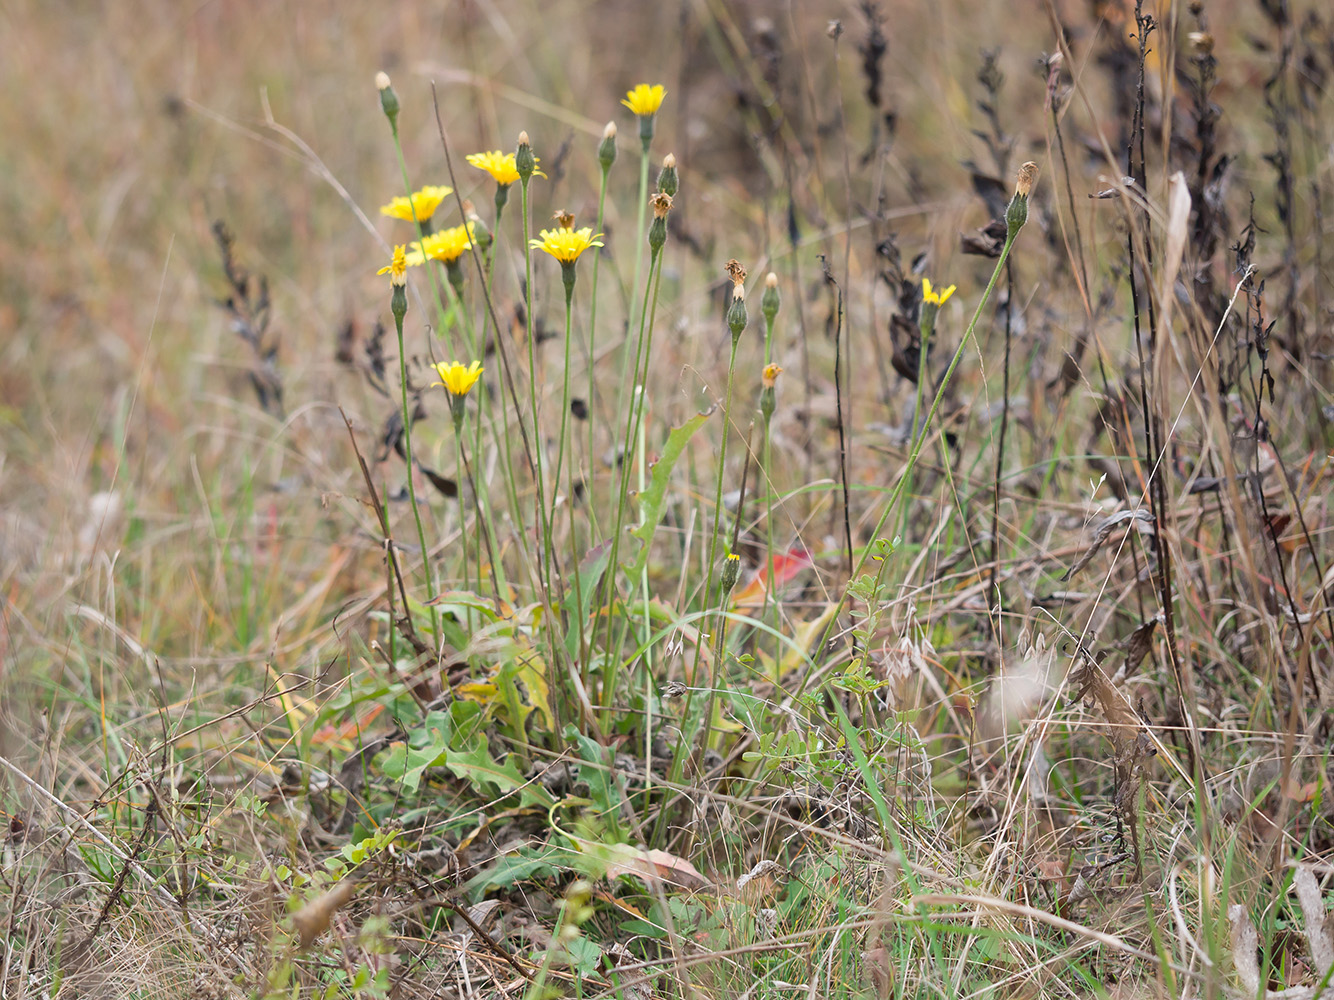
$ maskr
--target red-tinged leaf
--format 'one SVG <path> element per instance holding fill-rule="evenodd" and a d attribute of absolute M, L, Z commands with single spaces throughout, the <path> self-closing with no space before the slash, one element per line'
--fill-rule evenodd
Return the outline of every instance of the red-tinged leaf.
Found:
<path fill-rule="evenodd" d="M 767 566 L 761 566 L 747 585 L 735 594 L 732 604 L 733 610 L 757 610 L 763 607 L 770 593 L 779 591 L 805 570 L 813 565 L 813 559 L 803 544 L 797 543 L 786 553 L 775 553 L 773 560 L 773 584 L 769 583 Z"/>

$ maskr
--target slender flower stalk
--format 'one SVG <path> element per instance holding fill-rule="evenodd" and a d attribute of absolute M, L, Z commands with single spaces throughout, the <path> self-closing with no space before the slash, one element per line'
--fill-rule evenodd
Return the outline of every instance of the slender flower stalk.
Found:
<path fill-rule="evenodd" d="M 921 432 L 912 443 L 911 449 L 903 470 L 871 535 L 872 539 L 878 538 L 886 522 L 899 503 L 910 480 L 929 428 L 936 415 L 956 369 L 970 340 L 975 337 L 976 326 L 1004 268 L 1016 238 L 1027 221 L 1029 196 L 1038 176 L 1038 164 L 1027 162 L 1019 168 L 1015 193 L 1006 209 L 1007 236 L 992 275 L 954 354 L 938 386 L 931 406 L 923 422 Z M 849 592 L 845 588 L 823 637 L 825 644 L 829 641 L 833 626 L 849 599 Z M 852 576 L 854 580 L 861 576 L 866 563 L 875 550 L 875 545 L 866 547 L 855 565 Z M 888 560 L 881 559 L 873 583 L 873 588 L 879 588 Z M 938 293 L 942 301 L 933 304 L 938 307 L 953 289 Z"/>
<path fill-rule="evenodd" d="M 765 289 L 761 301 L 761 310 L 765 320 L 764 364 L 759 407 L 763 420 L 763 469 L 766 503 L 765 533 L 766 537 L 765 590 L 761 618 L 767 618 L 771 605 L 773 612 L 772 625 L 776 634 L 779 624 L 777 595 L 775 585 L 774 534 L 774 503 L 775 487 L 773 475 L 771 423 L 776 407 L 776 382 L 783 369 L 772 361 L 772 346 L 774 323 L 781 304 L 777 273 L 771 272 L 766 276 Z M 781 640 L 775 635 L 775 666 L 781 657 Z"/>
<path fill-rule="evenodd" d="M 468 367 L 456 361 L 448 364 L 442 362 L 433 365 L 441 381 L 433 384 L 444 387 L 449 397 L 455 442 L 457 466 L 462 471 L 466 471 L 463 449 L 463 421 L 465 413 L 467 395 L 477 383 L 484 371 L 479 361 L 473 361 Z M 468 577 L 468 554 L 467 543 L 468 533 L 464 524 L 462 493 L 463 489 L 460 485 L 460 546 L 463 563 L 463 578 L 466 584 Z M 479 546 L 477 556 L 478 573 L 477 588 L 480 591 L 480 573 L 481 555 Z M 477 496 L 477 484 L 472 482 L 470 473 L 468 487 L 473 496 Z M 484 531 L 479 507 L 478 514 L 478 531 Z"/>
<path fill-rule="evenodd" d="M 628 456 L 632 440 L 639 442 L 642 459 L 644 435 L 642 428 L 642 420 L 646 401 L 642 383 L 645 377 L 655 326 L 657 297 L 661 278 L 661 252 L 667 240 L 667 217 L 673 205 L 671 197 L 659 191 L 651 200 L 654 212 L 654 221 L 649 230 L 650 266 L 641 312 L 636 354 L 633 359 L 632 394 L 628 406 L 624 407 L 626 425 L 620 448 L 621 460 L 613 471 L 614 496 L 616 512 L 611 533 L 611 566 L 617 566 L 620 540 L 626 515 L 629 463 L 623 459 Z M 607 659 L 603 677 L 601 705 L 604 711 L 610 710 L 618 683 L 619 663 L 613 655 Z M 615 584 L 614 574 L 607 574 L 604 584 L 609 600 L 614 592 Z M 645 648 L 644 664 L 646 671 L 651 671 L 652 645 L 643 644 Z M 621 649 L 624 627 L 621 634 L 609 649 Z M 640 482 L 643 483 L 644 470 L 642 460 L 639 465 Z M 646 585 L 645 578 L 641 577 L 641 592 Z"/>
<path fill-rule="evenodd" d="M 705 606 L 716 608 L 719 619 L 716 629 L 721 633 L 726 607 L 726 596 L 721 585 L 717 594 L 711 596 L 717 559 L 719 540 L 726 517 L 723 501 L 723 489 L 728 440 L 731 427 L 731 412 L 734 390 L 735 361 L 740 338 L 748 323 L 744 286 L 746 271 L 735 259 L 727 263 L 727 270 L 733 282 L 732 299 L 727 314 L 727 323 L 731 337 L 726 393 L 723 414 L 722 438 L 720 443 L 713 526 L 708 559 L 708 575 L 705 592 Z M 725 659 L 720 646 L 719 655 L 715 656 L 700 746 L 702 752 L 707 751 L 710 739 L 716 697 L 724 678 Z M 696 670 L 703 643 L 696 646 Z"/>
<path fill-rule="evenodd" d="M 376 85 L 379 91 L 382 110 L 390 123 L 393 140 L 406 195 L 403 199 L 407 202 L 408 216 L 415 224 L 418 232 L 424 234 L 424 220 L 418 213 L 418 200 L 415 196 L 409 179 L 398 130 L 399 101 L 386 74 L 381 72 L 376 75 Z M 449 349 L 451 341 L 443 301 L 434 271 L 428 270 L 437 319 L 437 331 Z"/>
<path fill-rule="evenodd" d="M 587 429 L 587 464 L 586 483 L 591 498 L 596 467 L 594 430 L 597 422 L 592 416 L 595 397 L 596 331 L 599 275 L 601 258 L 600 253 L 594 257 L 589 319 L 589 338 L 588 342 L 586 406 L 590 412 L 586 419 Z M 607 122 L 598 150 L 598 157 L 601 170 L 601 178 L 596 222 L 594 228 L 600 231 L 603 227 L 606 197 L 610 171 L 617 157 L 617 129 L 614 122 Z M 590 502 L 588 506 L 590 520 L 596 528 L 596 505 Z"/>
<path fill-rule="evenodd" d="M 397 335 L 400 375 L 401 401 L 401 417 L 403 426 L 405 458 L 409 498 L 421 549 L 429 599 L 435 597 L 435 582 L 415 488 L 415 462 L 411 435 L 412 419 L 408 396 L 408 381 L 403 326 L 407 310 L 406 277 L 407 268 L 405 248 L 401 245 L 395 247 L 390 264 L 379 270 L 378 274 L 389 273 L 391 282 L 391 312 L 394 318 Z M 441 634 L 438 612 L 432 607 L 431 617 L 434 638 L 439 642 Z"/>
<path fill-rule="evenodd" d="M 637 84 L 620 102 L 638 118 L 641 146 L 640 177 L 637 203 L 640 209 L 637 229 L 635 266 L 631 294 L 630 312 L 632 316 L 637 303 L 633 297 L 638 295 L 642 273 L 644 237 L 647 219 L 648 179 L 650 149 L 655 132 L 656 116 L 666 95 L 663 85 Z M 624 388 L 625 374 L 623 369 L 621 382 Z"/>

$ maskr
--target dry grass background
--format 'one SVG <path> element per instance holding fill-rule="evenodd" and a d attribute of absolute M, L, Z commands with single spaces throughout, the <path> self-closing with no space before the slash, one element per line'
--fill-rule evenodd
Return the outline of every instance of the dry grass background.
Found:
<path fill-rule="evenodd" d="M 883 532 L 905 535 L 871 637 L 876 677 L 910 671 L 897 704 L 856 690 L 846 642 L 814 648 L 801 699 L 756 681 L 767 707 L 726 735 L 727 777 L 691 775 L 685 811 L 635 799 L 636 829 L 674 865 L 691 859 L 722 892 L 616 875 L 597 881 L 584 932 L 600 958 L 572 979 L 555 963 L 546 987 L 584 996 L 1237 996 L 1320 989 L 1322 934 L 1303 879 L 1332 877 L 1331 431 L 1330 18 L 1318 3 L 1206 4 L 1223 115 L 1207 167 L 1230 157 L 1212 221 L 1189 233 L 1185 270 L 1209 278 L 1172 289 L 1177 327 L 1160 341 L 1150 406 L 1172 437 L 1165 468 L 1181 675 L 1159 627 L 1142 666 L 1122 667 L 1140 624 L 1162 614 L 1148 535 L 1118 528 L 1085 569 L 1064 580 L 1103 518 L 1141 503 L 1143 430 L 1124 247 L 1144 221 L 1122 198 L 1088 200 L 1118 183 L 1126 96 L 1112 57 L 1130 15 L 1115 4 L 883 4 L 887 133 L 865 100 L 866 10 L 842 3 L 453 2 L 442 4 L 50 4 L 20 1 L 0 13 L 0 758 L 0 803 L 12 822 L 0 867 L 2 996 L 538 995 L 531 979 L 572 907 L 570 859 L 481 888 L 466 881 L 502 858 L 552 842 L 549 828 L 454 775 L 413 797 L 371 771 L 354 835 L 340 799 L 311 790 L 312 775 L 340 775 L 351 749 L 314 741 L 354 679 L 376 675 L 370 640 L 384 641 L 382 548 L 338 407 L 346 409 L 370 455 L 387 406 L 335 352 L 349 326 L 359 349 L 388 310 L 378 268 L 401 231 L 375 211 L 402 187 L 371 79 L 388 70 L 403 102 L 403 148 L 416 182 L 446 181 L 430 95 L 434 81 L 465 195 L 488 207 L 491 187 L 465 174 L 461 153 L 512 146 L 525 129 L 552 177 L 536 192 L 535 221 L 564 206 L 590 221 L 597 206 L 596 142 L 609 118 L 623 128 L 607 223 L 609 261 L 628 283 L 635 223 L 634 127 L 618 97 L 644 79 L 668 86 L 653 153 L 675 152 L 683 168 L 649 388 L 654 447 L 726 378 L 722 263 L 732 256 L 784 280 L 776 358 L 787 369 L 774 434 L 784 542 L 799 534 L 816 556 L 817 577 L 790 602 L 789 634 L 846 589 L 829 295 L 815 254 L 824 253 L 845 291 L 851 534 L 864 547 L 903 464 L 914 387 L 890 368 L 889 327 L 920 275 L 961 288 L 941 316 L 943 367 L 985 285 L 991 262 L 959 253 L 959 240 L 989 219 L 965 163 L 990 176 L 981 51 L 994 48 L 1005 82 L 995 101 L 1011 168 L 1032 158 L 1044 168 L 1033 218 L 1016 246 L 1008 456 L 1001 511 L 1004 617 L 988 616 L 992 477 L 1002 380 L 1003 310 L 992 300 L 923 456 L 911 503 Z M 1203 140 L 1189 113 L 1193 15 L 1161 10 L 1177 51 L 1176 127 L 1162 125 L 1163 64 L 1151 62 L 1147 146 L 1154 247 L 1162 259 L 1170 170 L 1191 166 Z M 226 290 L 211 226 L 221 218 L 235 234 L 239 260 L 269 281 L 283 412 L 256 405 L 253 356 L 216 303 Z M 404 814 L 424 833 L 372 851 L 357 903 L 320 912 L 322 883 L 291 884 Z M 1062 168 L 1036 62 L 1058 48 L 1051 11 L 1068 29 Z M 824 733 L 818 753 L 786 749 L 768 777 L 741 762 L 766 728 Z M 1250 195 L 1255 194 L 1255 276 L 1208 349 L 1233 290 Z M 660 544 L 652 580 L 669 604 L 701 573 Z M 679 487 L 703 507 L 713 503 L 709 447 L 683 464 Z M 1061 358 L 1086 328 L 1096 335 L 1072 392 L 1061 391 Z M 536 310 L 559 330 L 557 276 L 539 268 Z M 521 256 L 500 258 L 501 314 L 520 297 Z M 1081 223 L 1092 321 L 1079 296 L 1069 206 Z M 893 233 L 907 281 L 885 283 L 876 245 Z M 312 955 L 287 912 L 305 904 L 315 932 L 333 927 Z M 459 903 L 518 964 L 502 963 L 448 904 Z M 626 312 L 611 282 L 599 298 L 613 342 Z M 859 756 L 839 743 L 836 702 L 865 737 Z M 1098 435 L 1097 416 L 1124 401 L 1127 436 Z M 451 464 L 448 436 L 422 434 L 425 464 Z M 1259 405 L 1268 436 L 1254 434 L 1263 347 L 1276 384 Z M 746 896 L 736 879 L 771 858 L 762 893 Z M 561 735 L 529 733 L 534 754 L 550 762 Z M 458 519 L 433 499 L 446 545 L 458 542 Z M 753 389 L 759 356 L 754 328 L 741 358 Z M 1107 471 L 1131 484 L 1123 502 L 1095 481 Z M 404 478 L 392 459 L 376 472 L 394 490 Z M 445 399 L 426 397 L 430 420 L 447 423 Z M 1197 476 L 1222 477 L 1221 489 L 1189 492 Z M 384 717 L 365 736 L 404 738 Z"/>

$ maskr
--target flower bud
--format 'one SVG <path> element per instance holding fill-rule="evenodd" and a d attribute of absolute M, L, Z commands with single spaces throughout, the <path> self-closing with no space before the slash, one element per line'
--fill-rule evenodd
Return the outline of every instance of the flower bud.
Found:
<path fill-rule="evenodd" d="M 399 102 L 388 75 L 382 71 L 376 74 L 375 81 L 379 94 L 382 111 L 388 119 L 395 132 L 397 128 L 397 118 L 400 108 Z"/>
<path fill-rule="evenodd" d="M 617 129 L 614 122 L 608 122 L 604 130 L 603 137 L 598 149 L 598 157 L 604 172 L 608 171 L 617 158 L 617 148 L 616 141 Z"/>
<path fill-rule="evenodd" d="M 661 171 L 657 180 L 658 189 L 673 198 L 677 193 L 679 184 L 675 155 L 670 153 L 664 158 Z"/>
<path fill-rule="evenodd" d="M 762 387 L 760 397 L 759 408 L 767 425 L 771 420 L 776 408 L 776 381 L 778 376 L 783 370 L 779 365 L 772 363 L 765 366 L 762 375 Z"/>
<path fill-rule="evenodd" d="M 1006 211 L 1007 238 L 1012 240 L 1026 223 L 1028 216 L 1028 199 L 1032 188 L 1038 177 L 1039 168 L 1036 163 L 1029 161 L 1022 165 L 1018 171 L 1015 193 Z"/>
<path fill-rule="evenodd" d="M 395 319 L 397 326 L 401 329 L 402 323 L 407 311 L 406 285 L 395 282 L 392 284 L 391 305 L 391 312 Z"/>
<path fill-rule="evenodd" d="M 762 311 L 768 324 L 772 324 L 780 308 L 781 302 L 778 286 L 778 277 L 775 272 L 770 272 L 766 275 L 765 288 L 761 302 Z"/>
<path fill-rule="evenodd" d="M 536 170 L 537 161 L 531 147 L 527 131 L 522 131 L 518 138 L 518 145 L 515 156 L 515 169 L 525 185 Z"/>
<path fill-rule="evenodd" d="M 740 569 L 740 556 L 734 553 L 726 555 L 721 576 L 719 602 L 723 602 L 736 584 Z"/>
<path fill-rule="evenodd" d="M 748 317 L 745 302 L 745 290 L 743 284 L 739 283 L 733 285 L 733 297 L 727 313 L 727 322 L 730 329 L 734 345 L 738 341 L 748 322 Z"/>

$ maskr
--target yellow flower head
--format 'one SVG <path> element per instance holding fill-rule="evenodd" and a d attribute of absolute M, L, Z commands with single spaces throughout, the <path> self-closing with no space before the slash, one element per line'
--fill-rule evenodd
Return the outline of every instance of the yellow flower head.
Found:
<path fill-rule="evenodd" d="M 455 262 L 471 247 L 472 224 L 447 229 L 425 236 L 423 240 L 412 242 L 412 251 L 406 255 L 406 264 L 419 267 L 427 259 L 436 259 L 448 264 Z"/>
<path fill-rule="evenodd" d="M 956 285 L 950 285 L 949 287 L 939 291 L 933 290 L 929 279 L 923 278 L 922 286 L 923 298 L 923 303 L 931 303 L 937 306 L 942 306 L 950 297 L 956 289 Z"/>
<path fill-rule="evenodd" d="M 628 108 L 637 116 L 647 116 L 655 114 L 660 108 L 666 93 L 664 85 L 639 84 L 627 93 L 627 97 L 620 102 Z"/>
<path fill-rule="evenodd" d="M 762 373 L 762 386 L 765 388 L 773 388 L 776 384 L 778 375 L 783 372 L 783 368 L 775 363 L 772 363 L 765 366 Z"/>
<path fill-rule="evenodd" d="M 416 221 L 425 221 L 430 219 L 444 199 L 454 192 L 449 186 L 434 186 L 428 185 L 411 195 L 411 199 L 404 196 L 396 196 L 389 204 L 381 206 L 380 214 L 409 222 L 414 221 L 414 208 Z"/>
<path fill-rule="evenodd" d="M 458 362 L 433 364 L 441 380 L 433 385 L 442 385 L 452 397 L 460 398 L 466 395 L 478 381 L 484 370 L 479 361 L 473 361 L 469 367 Z"/>
<path fill-rule="evenodd" d="M 542 230 L 540 239 L 529 240 L 531 248 L 543 250 L 564 264 L 573 264 L 582 252 L 593 246 L 600 247 L 604 245 L 599 238 L 604 234 L 594 234 L 590 226 L 577 230 L 561 228 L 553 230 Z"/>
<path fill-rule="evenodd" d="M 404 245 L 395 245 L 391 263 L 378 270 L 377 274 L 382 275 L 389 272 L 391 279 L 391 284 L 395 286 L 402 286 L 406 284 L 406 273 L 407 265 Z"/>
<path fill-rule="evenodd" d="M 504 153 L 499 150 L 466 155 L 469 164 L 490 174 L 499 185 L 507 186 L 521 180 L 516 168 L 514 153 Z M 547 177 L 539 170 L 535 170 L 538 176 Z M 534 157 L 534 163 L 539 162 L 539 158 Z"/>

